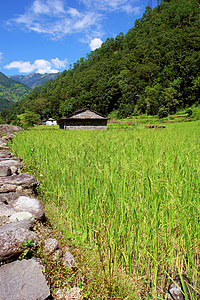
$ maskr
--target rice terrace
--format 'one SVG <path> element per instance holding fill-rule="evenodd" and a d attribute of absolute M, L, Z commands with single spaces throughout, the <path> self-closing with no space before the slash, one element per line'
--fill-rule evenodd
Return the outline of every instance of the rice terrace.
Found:
<path fill-rule="evenodd" d="M 149 129 L 129 131 L 123 130 L 91 131 L 40 130 L 20 131 L 13 141 L 12 148 L 15 154 L 24 159 L 25 169 L 36 176 L 41 182 L 39 193 L 44 201 L 47 214 L 53 224 L 73 246 L 79 249 L 79 262 L 81 270 L 86 273 L 87 281 L 82 283 L 84 299 L 163 299 L 163 294 L 169 282 L 179 275 L 189 277 L 191 289 L 191 298 L 184 299 L 198 299 L 200 279 L 199 274 L 199 258 L 200 237 L 199 224 L 200 208 L 199 204 L 200 170 L 199 158 L 200 154 L 200 121 L 166 124 L 166 129 Z"/>

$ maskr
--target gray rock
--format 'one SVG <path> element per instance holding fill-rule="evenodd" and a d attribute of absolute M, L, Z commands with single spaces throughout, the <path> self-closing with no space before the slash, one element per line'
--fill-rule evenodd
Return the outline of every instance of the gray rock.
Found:
<path fill-rule="evenodd" d="M 8 160 L 0 161 L 0 167 L 7 166 L 7 167 L 11 167 L 15 166 L 17 168 L 21 168 L 22 166 L 22 165 L 19 161 L 12 159 Z"/>
<path fill-rule="evenodd" d="M 8 166 L 1 166 L 0 164 L 0 177 L 10 176 L 12 173 L 11 168 Z"/>
<path fill-rule="evenodd" d="M 2 225 L 6 223 L 9 223 L 9 217 L 5 216 L 0 216 L 0 229 Z"/>
<path fill-rule="evenodd" d="M 181 292 L 185 290 L 186 291 L 188 300 L 192 300 L 193 298 L 199 300 L 199 296 L 192 287 L 193 287 L 193 283 L 189 281 L 189 280 L 186 276 L 182 276 L 182 282 L 179 275 L 178 274 L 169 286 L 168 291 L 169 292 L 165 295 L 165 299 L 170 300 L 185 300 L 185 295 Z M 192 297 L 190 296 L 193 295 Z M 183 286 L 184 284 L 184 288 Z"/>
<path fill-rule="evenodd" d="M 9 184 L 1 184 L 0 182 L 0 193 L 2 193 L 15 192 L 17 189 L 17 185 Z M 0 180 L 1 182 L 1 177 Z M 4 176 L 3 178 L 5 178 Z"/>
<path fill-rule="evenodd" d="M 16 166 L 12 166 L 10 167 L 11 175 L 16 174 L 17 174 L 21 173 L 20 168 L 17 168 Z"/>
<path fill-rule="evenodd" d="M 0 186 L 6 185 L 10 185 L 21 186 L 24 188 L 27 188 L 36 187 L 34 186 L 39 185 L 39 181 L 38 181 L 31 175 L 27 173 L 22 173 L 18 175 L 14 175 L 8 178 L 9 177 L 1 177 L 0 180 Z M 0 190 L 1 192 L 1 188 Z"/>
<path fill-rule="evenodd" d="M 9 134 L 7 135 L 2 137 L 1 139 L 6 142 L 13 139 L 13 134 Z"/>
<path fill-rule="evenodd" d="M 68 266 L 70 268 L 75 267 L 76 263 L 75 264 L 75 260 L 73 256 L 69 251 L 65 251 L 64 255 L 64 259 L 63 264 L 64 266 Z"/>
<path fill-rule="evenodd" d="M 10 158 L 14 156 L 12 153 L 0 151 L 0 158 Z"/>
<path fill-rule="evenodd" d="M 49 253 L 51 254 L 52 253 L 55 251 L 58 245 L 58 241 L 57 240 L 53 238 L 50 238 L 45 241 L 44 250 Z"/>
<path fill-rule="evenodd" d="M 0 227 L 0 232 L 8 230 L 16 230 L 18 228 L 23 228 L 30 229 L 32 226 L 31 222 L 27 220 L 22 220 L 24 221 L 12 222 L 14 223 L 5 224 L 1 226 Z"/>
<path fill-rule="evenodd" d="M 10 223 L 15 222 L 27 220 L 31 222 L 32 223 L 34 223 L 35 219 L 31 213 L 29 212 L 17 212 L 13 214 L 9 217 L 9 221 L 12 222 Z"/>
<path fill-rule="evenodd" d="M 2 151 L 6 150 L 9 150 L 9 147 L 5 146 L 0 144 L 0 150 L 4 150 Z"/>
<path fill-rule="evenodd" d="M 50 296 L 50 292 L 46 282 L 45 278 L 39 265 L 33 258 L 29 260 L 25 260 L 13 262 L 5 265 L 1 266 L 0 271 L 0 280 L 1 300 L 43 300 Z"/>
<path fill-rule="evenodd" d="M 7 217 L 8 217 L 14 214 L 15 212 L 15 210 L 9 205 L 4 204 L 6 203 L 0 202 L 0 217 L 6 216 Z"/>
<path fill-rule="evenodd" d="M 3 202 L 10 204 L 10 202 L 12 202 L 18 198 L 20 195 L 21 197 L 21 193 L 19 192 L 9 192 L 5 193 L 0 193 L 0 201 Z"/>
<path fill-rule="evenodd" d="M 45 215 L 44 208 L 42 203 L 39 199 L 27 197 L 28 196 L 20 196 L 20 197 L 12 202 L 12 206 L 16 212 L 29 212 L 38 220 L 39 220 L 43 219 Z"/>
<path fill-rule="evenodd" d="M 7 124 L 1 124 L 0 127 L 0 133 L 6 134 L 8 133 L 10 134 L 14 132 L 19 132 L 17 131 L 23 130 L 21 127 L 13 125 Z"/>
<path fill-rule="evenodd" d="M 20 253 L 23 248 L 22 244 L 20 243 L 26 242 L 30 239 L 32 243 L 36 239 L 36 235 L 32 232 L 26 228 L 20 227 L 16 228 L 8 228 L 5 230 L 1 230 L 0 233 L 0 261 L 3 261 L 14 257 L 18 254 Z"/>

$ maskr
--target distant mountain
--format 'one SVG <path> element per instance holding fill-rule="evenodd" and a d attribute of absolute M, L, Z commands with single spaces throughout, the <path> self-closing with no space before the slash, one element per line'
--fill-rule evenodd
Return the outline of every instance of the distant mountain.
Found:
<path fill-rule="evenodd" d="M 9 78 L 19 82 L 22 83 L 28 87 L 33 89 L 34 88 L 38 86 L 42 86 L 47 80 L 51 80 L 55 79 L 58 75 L 60 73 L 53 73 L 47 74 L 49 73 L 43 74 L 36 73 L 32 73 L 28 75 L 17 75 L 9 76 Z"/>
<path fill-rule="evenodd" d="M 32 90 L 28 87 L 7 77 L 7 76 L 0 72 L 0 110 L 8 107 L 12 104 L 21 100 L 30 94 Z"/>

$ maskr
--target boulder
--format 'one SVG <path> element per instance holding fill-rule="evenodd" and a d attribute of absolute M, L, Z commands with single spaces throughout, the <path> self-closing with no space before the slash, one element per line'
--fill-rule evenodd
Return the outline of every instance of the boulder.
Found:
<path fill-rule="evenodd" d="M 50 254 L 54 252 L 56 249 L 58 245 L 58 241 L 57 240 L 53 238 L 50 238 L 45 241 L 44 250 Z"/>
<path fill-rule="evenodd" d="M 13 167 L 13 166 L 17 168 L 21 168 L 22 166 L 22 164 L 16 160 L 12 159 L 8 160 L 0 161 L 0 168 L 5 166 L 9 167 Z"/>
<path fill-rule="evenodd" d="M 9 185 L 20 186 L 24 188 L 31 188 L 36 186 L 40 184 L 40 182 L 35 179 L 34 176 L 31 175 L 27 173 L 22 173 L 18 175 L 14 175 L 10 177 L 1 177 L 0 180 L 0 192 L 2 192 L 4 191 L 1 191 L 1 187 L 4 185 Z M 16 191 L 14 190 L 9 190 L 12 191 Z"/>
<path fill-rule="evenodd" d="M 27 197 L 28 196 L 20 196 L 20 197 L 12 202 L 12 206 L 16 212 L 30 212 L 37 220 L 41 220 L 43 219 L 45 215 L 44 208 L 42 203 L 39 199 Z"/>
<path fill-rule="evenodd" d="M 14 222 L 26 220 L 31 221 L 29 222 L 34 223 L 35 219 L 33 216 L 30 212 L 25 212 L 25 211 L 23 212 L 17 212 L 13 214 L 9 217 L 9 221 L 12 222 Z"/>
<path fill-rule="evenodd" d="M 7 217 L 8 217 L 14 214 L 15 212 L 15 210 L 9 205 L 4 204 L 6 203 L 0 202 L 0 217 L 6 216 Z"/>
<path fill-rule="evenodd" d="M 31 222 L 27 220 L 23 220 L 23 221 L 14 222 L 14 223 L 5 224 L 1 226 L 0 227 L 0 232 L 3 231 L 12 230 L 16 230 L 18 228 L 23 228 L 30 229 L 32 226 Z"/>
<path fill-rule="evenodd" d="M 0 272 L 0 280 L 1 300 L 42 300 L 47 299 L 50 295 L 50 291 L 46 282 L 45 278 L 39 265 L 33 258 L 29 260 L 16 261 L 2 266 L 1 265 Z"/>
<path fill-rule="evenodd" d="M 26 228 L 20 227 L 15 228 L 9 227 L 11 228 L 7 228 L 4 230 L 0 230 L 0 261 L 3 261 L 14 257 L 18 254 L 20 253 L 23 248 L 22 244 L 20 243 L 27 242 L 29 239 L 32 243 L 36 238 L 36 235 L 31 231 Z M 1 227 L 6 226 L 5 224 Z"/>
<path fill-rule="evenodd" d="M 1 124 L 0 127 L 0 133 L 4 133 L 2 134 L 9 133 L 17 132 L 24 129 L 20 128 L 22 127 L 7 124 Z"/>
<path fill-rule="evenodd" d="M 10 176 L 12 173 L 11 168 L 8 166 L 1 166 L 0 164 L 0 177 Z"/>

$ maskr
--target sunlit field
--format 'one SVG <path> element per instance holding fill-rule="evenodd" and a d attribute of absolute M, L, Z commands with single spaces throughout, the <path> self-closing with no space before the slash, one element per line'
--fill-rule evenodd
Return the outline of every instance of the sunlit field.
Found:
<path fill-rule="evenodd" d="M 187 123 L 167 124 L 167 129 L 123 131 L 92 131 L 34 130 L 19 132 L 13 142 L 13 151 L 19 156 L 23 158 L 26 170 L 35 175 L 41 182 L 40 193 L 51 220 L 64 235 L 69 239 L 73 237 L 78 243 L 86 244 L 96 249 L 102 263 L 105 267 L 110 285 L 110 296 L 112 277 L 115 269 L 125 268 L 127 273 L 137 279 L 139 299 L 163 299 L 163 290 L 167 283 L 178 274 L 185 274 L 194 284 L 196 290 L 199 286 L 199 268 L 200 232 L 199 228 L 200 216 L 200 121 Z"/>

